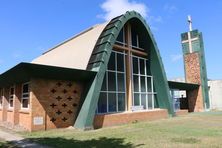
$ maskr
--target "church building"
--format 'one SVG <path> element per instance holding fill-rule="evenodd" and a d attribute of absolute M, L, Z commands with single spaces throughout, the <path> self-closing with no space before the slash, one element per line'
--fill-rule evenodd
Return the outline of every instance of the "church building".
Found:
<path fill-rule="evenodd" d="M 166 75 L 160 53 L 152 33 L 148 25 L 142 16 L 138 13 L 134 11 L 130 11 L 111 20 L 103 24 L 96 25 L 88 29 L 45 52 L 30 63 L 21 63 L 12 68 L 0 75 L 0 123 L 5 126 L 14 128 L 19 127 L 31 131 L 43 130 L 73 126 L 74 128 L 86 130 L 141 121 L 171 117 L 181 113 L 189 111 L 202 111 L 209 107 L 206 72 L 202 38 L 201 34 L 196 30 L 182 34 L 182 42 L 184 57 L 186 77 L 186 83 L 179 82 L 167 81 Z M 185 90 L 187 93 L 186 100 L 181 102 L 182 109 L 174 110 L 174 102 L 169 90 Z"/>

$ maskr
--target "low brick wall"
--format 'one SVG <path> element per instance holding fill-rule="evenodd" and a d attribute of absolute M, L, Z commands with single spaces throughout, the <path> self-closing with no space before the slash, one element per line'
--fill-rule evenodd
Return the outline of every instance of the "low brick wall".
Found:
<path fill-rule="evenodd" d="M 3 112 L 1 108 L 0 111 L 0 121 L 3 121 Z"/>
<path fill-rule="evenodd" d="M 176 116 L 187 115 L 188 114 L 188 110 L 180 110 L 176 111 Z"/>
<path fill-rule="evenodd" d="M 130 123 L 138 121 L 156 120 L 159 119 L 168 118 L 168 111 L 164 109 L 158 109 L 150 111 L 130 112 L 121 113 L 111 114 L 107 114 L 95 115 L 94 122 L 94 127 L 95 129 L 103 127 L 118 125 L 123 124 Z"/>
<path fill-rule="evenodd" d="M 6 121 L 10 123 L 14 124 L 14 112 L 12 110 L 8 110 L 7 113 L 7 120 Z"/>
<path fill-rule="evenodd" d="M 19 117 L 19 126 L 21 126 L 25 129 L 29 131 L 31 131 L 31 116 L 29 112 L 21 112 L 20 110 Z"/>

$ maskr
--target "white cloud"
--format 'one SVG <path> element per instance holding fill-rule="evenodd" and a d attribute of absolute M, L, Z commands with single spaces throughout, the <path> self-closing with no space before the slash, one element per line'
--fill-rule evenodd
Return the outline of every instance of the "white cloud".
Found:
<path fill-rule="evenodd" d="M 168 12 L 169 13 L 175 13 L 178 9 L 175 5 L 165 4 L 164 6 L 164 10 Z"/>
<path fill-rule="evenodd" d="M 107 21 L 119 15 L 123 14 L 127 11 L 131 11 L 134 10 L 138 12 L 145 18 L 147 17 L 149 10 L 147 6 L 143 3 L 135 2 L 137 1 L 123 0 L 106 0 L 101 6 L 101 7 L 105 13 L 106 14 L 101 14 L 97 15 L 97 17 L 105 19 Z"/>
<path fill-rule="evenodd" d="M 182 54 L 174 54 L 169 57 L 171 57 L 171 61 L 174 62 L 176 62 L 182 59 L 183 55 L 182 57 Z"/>
<path fill-rule="evenodd" d="M 155 17 L 157 16 L 149 16 L 148 19 L 149 22 L 156 23 L 162 23 L 163 22 L 163 18 L 160 16 Z"/>

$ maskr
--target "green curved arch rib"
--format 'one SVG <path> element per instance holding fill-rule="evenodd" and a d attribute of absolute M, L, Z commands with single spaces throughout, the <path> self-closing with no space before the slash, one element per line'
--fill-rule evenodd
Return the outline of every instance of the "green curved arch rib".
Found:
<path fill-rule="evenodd" d="M 111 20 L 105 28 L 98 39 L 88 64 L 87 70 L 96 71 L 97 74 L 92 83 L 88 91 L 85 96 L 84 101 L 81 108 L 76 120 L 74 127 L 81 129 L 91 129 L 93 126 L 93 122 L 100 92 L 102 85 L 103 80 L 107 66 L 112 50 L 113 46 L 120 31 L 127 22 L 131 19 L 136 19 L 141 22 L 146 29 L 149 36 L 147 40 L 151 42 L 151 44 L 149 44 L 150 68 L 154 83 L 155 89 L 157 93 L 157 100 L 160 108 L 168 109 L 168 113 L 172 115 L 174 114 L 172 104 L 172 100 L 169 93 L 169 87 L 167 81 L 166 76 L 160 54 L 153 36 L 148 25 L 147 25 L 145 21 L 140 14 L 134 11 L 130 11 L 125 13 L 125 14 L 117 17 Z"/>

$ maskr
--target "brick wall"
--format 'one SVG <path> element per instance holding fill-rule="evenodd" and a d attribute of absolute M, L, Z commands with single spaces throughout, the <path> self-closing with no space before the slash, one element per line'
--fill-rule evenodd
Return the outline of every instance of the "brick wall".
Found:
<path fill-rule="evenodd" d="M 82 84 L 75 82 L 62 81 L 50 80 L 37 79 L 33 79 L 32 81 L 31 79 L 31 109 L 32 107 L 31 114 L 31 120 L 32 128 L 31 126 L 32 131 L 39 130 L 45 130 L 55 128 L 62 128 L 72 126 L 74 125 L 74 122 L 77 116 L 77 111 L 79 106 L 80 100 L 81 95 L 83 87 Z M 33 122 L 37 120 L 43 120 L 43 123 L 39 125 Z"/>
<path fill-rule="evenodd" d="M 16 84 L 15 87 L 15 96 L 13 102 L 13 108 L 9 108 L 9 87 L 5 88 L 4 89 L 3 105 L 1 109 L 0 110 L 0 117 L 1 125 L 3 125 L 9 128 L 15 128 L 21 127 L 24 129 L 30 130 L 30 126 L 27 125 L 31 122 L 28 122 L 27 117 L 27 116 L 31 115 L 29 113 L 29 111 L 23 112 L 21 109 L 21 86 L 23 85 L 19 84 Z"/>
<path fill-rule="evenodd" d="M 201 84 L 201 79 L 199 54 L 194 52 L 195 53 L 192 53 L 184 55 L 185 63 L 186 80 L 188 83 L 192 83 Z M 200 86 L 198 89 L 190 91 L 187 91 L 187 95 L 189 107 L 189 112 L 198 111 L 203 111 L 204 107 L 203 105 L 203 101 L 202 90 Z"/>
<path fill-rule="evenodd" d="M 20 111 L 18 116 L 19 118 L 19 126 L 20 126 L 26 130 L 31 131 L 31 116 L 30 112 L 26 111 L 27 112 L 23 111 Z"/>
<path fill-rule="evenodd" d="M 180 110 L 176 111 L 176 116 L 187 115 L 188 114 L 188 110 L 184 109 L 182 110 Z"/>
<path fill-rule="evenodd" d="M 29 82 L 30 89 L 29 109 L 21 109 L 21 102 L 22 84 L 15 84 L 15 97 L 13 103 L 13 108 L 9 108 L 9 87 L 5 88 L 4 89 L 3 107 L 0 110 L 0 118 L 1 124 L 9 128 L 20 128 L 25 129 L 29 131 L 43 130 L 55 128 L 61 128 L 71 126 L 73 126 L 77 115 L 77 111 L 79 106 L 81 94 L 83 88 L 82 84 L 74 82 L 63 81 L 49 80 L 38 79 L 34 79 Z"/>
<path fill-rule="evenodd" d="M 6 121 L 7 123 L 7 117 L 8 119 L 7 115 L 9 103 L 8 104 L 9 92 L 9 88 L 4 88 L 4 93 L 3 91 L 4 95 L 3 102 L 3 106 L 2 110 L 3 112 L 2 117 L 3 115 L 2 121 Z"/>
<path fill-rule="evenodd" d="M 5 104 L 6 116 L 6 120 L 3 120 L 9 123 L 8 124 L 9 126 L 13 126 L 14 124 L 14 114 L 13 116 L 14 112 L 13 114 L 13 108 L 9 108 L 9 94 L 10 88 L 8 88 L 10 87 L 6 88 L 4 93 L 5 95 Z"/>
<path fill-rule="evenodd" d="M 12 125 L 13 126 L 20 126 L 27 130 L 31 131 L 44 130 L 56 128 L 62 128 L 66 127 L 73 126 L 77 116 L 77 112 L 79 108 L 80 100 L 83 89 L 83 84 L 75 82 L 52 80 L 36 79 L 32 79 L 29 84 L 30 86 L 30 109 L 21 109 L 21 84 L 16 85 L 16 97 L 14 103 L 14 107 L 12 110 L 8 110 L 9 87 L 5 89 L 5 98 L 3 102 L 4 106 L 3 111 L 6 111 L 1 115 L 4 115 L 3 121 L 7 123 L 6 126 Z M 163 118 L 167 118 L 168 114 L 167 110 L 163 109 L 159 109 L 151 111 L 137 112 L 124 113 L 101 115 L 96 115 L 94 119 L 94 124 L 95 128 L 97 128 L 127 123 L 138 121 L 149 120 L 153 120 Z"/>
<path fill-rule="evenodd" d="M 16 125 L 19 124 L 19 112 L 21 108 L 21 100 L 22 90 L 22 86 L 23 85 L 19 84 L 15 86 L 15 97 L 13 103 L 13 119 L 14 117 L 13 121 L 14 119 L 13 123 Z"/>
<path fill-rule="evenodd" d="M 2 117 L 3 113 L 2 108 L 0 108 L 0 121 L 4 121 L 2 120 L 3 116 Z"/>
<path fill-rule="evenodd" d="M 114 114 L 107 114 L 95 115 L 94 122 L 94 128 L 98 128 L 110 126 L 123 124 L 135 122 L 139 121 L 154 120 L 163 118 L 167 118 L 168 116 L 168 111 L 165 109 L 158 109 L 150 111 L 130 112 Z"/>
<path fill-rule="evenodd" d="M 6 114 L 7 118 L 7 120 L 5 120 L 13 125 L 14 123 L 14 115 L 13 110 L 9 109 L 7 112 L 7 116 Z"/>

